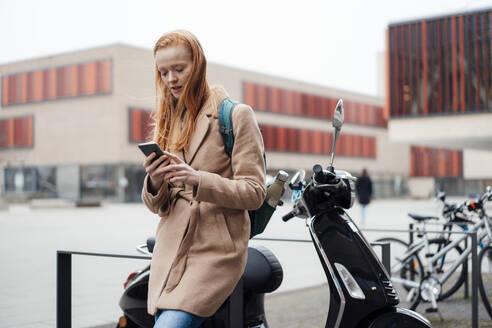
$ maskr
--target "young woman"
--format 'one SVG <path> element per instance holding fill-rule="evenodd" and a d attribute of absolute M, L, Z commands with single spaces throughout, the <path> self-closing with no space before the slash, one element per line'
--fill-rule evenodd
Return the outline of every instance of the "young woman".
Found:
<path fill-rule="evenodd" d="M 247 210 L 256 209 L 261 206 L 265 196 L 265 170 L 263 158 L 263 141 L 252 109 L 245 105 L 237 105 L 233 112 L 232 119 L 235 141 L 231 158 L 226 154 L 218 120 L 218 106 L 227 95 L 221 87 L 210 88 L 206 79 L 206 60 L 201 46 L 196 37 L 187 31 L 179 30 L 164 34 L 155 44 L 154 51 L 156 78 L 157 108 L 155 118 L 154 139 L 164 151 L 164 155 L 151 164 L 154 153 L 147 157 L 144 164 L 147 173 L 142 193 L 142 200 L 150 210 L 160 216 L 151 266 L 148 295 L 148 312 L 156 317 L 155 327 L 177 328 L 198 327 L 207 317 L 212 315 L 232 292 L 245 268 L 250 227 Z"/>

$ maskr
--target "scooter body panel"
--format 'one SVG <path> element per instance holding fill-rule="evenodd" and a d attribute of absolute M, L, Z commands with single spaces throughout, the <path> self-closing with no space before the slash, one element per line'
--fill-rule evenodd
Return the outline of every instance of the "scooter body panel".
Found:
<path fill-rule="evenodd" d="M 361 319 L 370 314 L 385 308 L 397 305 L 399 300 L 392 287 L 388 287 L 389 276 L 370 246 L 347 214 L 341 208 L 332 208 L 318 215 L 314 216 L 311 222 L 310 232 L 327 277 L 330 288 L 330 307 L 326 327 L 341 327 L 348 328 L 357 326 Z M 365 299 L 357 299 L 352 297 L 345 286 L 340 274 L 336 268 L 335 263 L 340 263 L 350 272 L 364 293 Z"/>

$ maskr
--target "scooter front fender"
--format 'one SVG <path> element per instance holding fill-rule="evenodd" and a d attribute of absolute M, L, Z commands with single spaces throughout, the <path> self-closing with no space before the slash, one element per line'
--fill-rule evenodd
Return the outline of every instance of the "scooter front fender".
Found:
<path fill-rule="evenodd" d="M 385 312 L 380 314 L 375 318 L 371 319 L 369 323 L 362 327 L 373 328 L 385 328 L 389 327 L 408 328 L 430 328 L 432 327 L 429 321 L 416 312 L 402 308 L 394 307 L 389 309 Z"/>

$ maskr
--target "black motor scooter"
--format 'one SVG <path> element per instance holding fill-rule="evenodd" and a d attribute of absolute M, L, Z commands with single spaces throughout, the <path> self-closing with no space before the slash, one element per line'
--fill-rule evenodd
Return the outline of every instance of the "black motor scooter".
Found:
<path fill-rule="evenodd" d="M 336 142 L 343 124 L 343 103 L 340 99 L 336 107 L 332 123 L 335 130 L 335 134 L 331 157 L 331 163 L 325 171 L 319 164 L 313 167 L 313 178 L 309 181 L 304 181 L 305 173 L 301 171 L 295 174 L 288 185 L 293 191 L 294 209 L 283 217 L 284 222 L 296 217 L 310 219 L 309 227 L 312 240 L 325 272 L 330 290 L 330 298 L 327 321 L 325 327 L 334 328 L 430 328 L 430 323 L 416 312 L 396 307 L 399 302 L 398 296 L 392 285 L 389 275 L 360 231 L 343 209 L 352 207 L 355 197 L 355 178 L 345 171 L 334 170 L 333 164 Z M 257 328 L 268 327 L 263 304 L 264 294 L 278 288 L 282 279 L 282 270 L 280 264 L 272 253 L 263 247 L 250 248 L 248 250 L 248 260 L 245 272 L 235 290 L 213 317 L 209 318 L 201 327 L 206 328 Z M 149 267 L 129 277 L 119 306 L 125 311 L 118 327 L 152 327 L 154 319 L 146 313 L 146 301 Z M 147 246 L 151 253 L 153 245 L 151 239 Z"/>
<path fill-rule="evenodd" d="M 378 328 L 396 327 L 401 328 L 418 328 L 431 327 L 430 322 L 417 313 L 406 309 L 395 307 L 399 302 L 399 298 L 391 283 L 389 275 L 360 231 L 344 210 L 352 207 L 355 197 L 355 178 L 348 172 L 334 169 L 333 165 L 336 143 L 344 120 L 343 101 L 339 99 L 332 122 L 335 132 L 330 164 L 325 170 L 318 164 L 313 166 L 313 175 L 310 181 L 304 181 L 305 172 L 301 171 L 295 174 L 289 184 L 293 192 L 292 199 L 294 203 L 293 210 L 283 217 L 284 222 L 296 217 L 310 219 L 309 231 L 328 280 L 330 291 L 329 311 L 325 327 L 336 328 L 357 328 L 361 327 Z"/>

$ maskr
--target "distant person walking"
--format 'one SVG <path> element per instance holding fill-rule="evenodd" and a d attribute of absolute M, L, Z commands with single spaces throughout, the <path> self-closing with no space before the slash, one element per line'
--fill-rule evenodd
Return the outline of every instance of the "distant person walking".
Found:
<path fill-rule="evenodd" d="M 366 168 L 364 168 L 362 172 L 362 176 L 357 179 L 356 186 L 356 192 L 358 200 L 361 205 L 361 224 L 365 226 L 366 207 L 370 202 L 372 194 L 372 182 L 369 176 Z"/>

